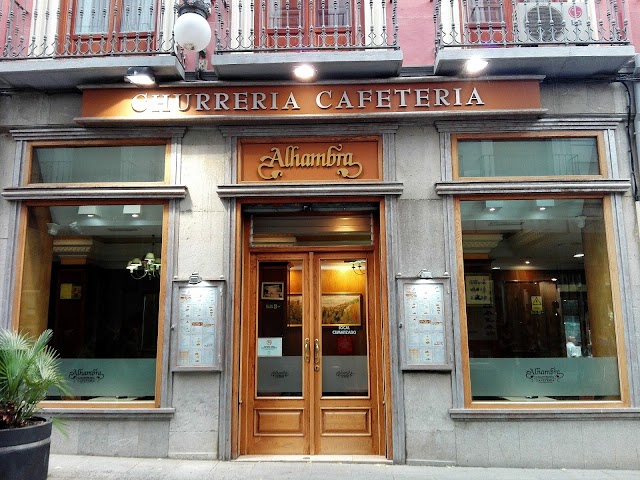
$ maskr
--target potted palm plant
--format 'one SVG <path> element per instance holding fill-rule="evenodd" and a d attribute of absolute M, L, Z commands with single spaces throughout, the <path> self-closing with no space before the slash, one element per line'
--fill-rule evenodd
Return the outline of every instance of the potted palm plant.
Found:
<path fill-rule="evenodd" d="M 49 452 L 52 421 L 38 416 L 38 404 L 45 399 L 49 390 L 56 387 L 62 394 L 67 391 L 64 377 L 60 371 L 58 356 L 48 343 L 53 333 L 48 329 L 35 339 L 16 332 L 0 329 L 0 466 L 0 480 L 45 480 L 48 474 Z"/>

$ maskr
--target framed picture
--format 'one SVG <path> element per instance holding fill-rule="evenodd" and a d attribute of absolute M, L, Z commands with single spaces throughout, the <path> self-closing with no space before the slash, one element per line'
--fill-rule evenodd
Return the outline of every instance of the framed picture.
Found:
<path fill-rule="evenodd" d="M 287 325 L 291 327 L 302 326 L 302 315 L 303 317 L 302 308 L 303 308 L 302 301 L 302 294 L 288 294 L 288 321 Z"/>
<path fill-rule="evenodd" d="M 493 297 L 493 282 L 489 275 L 467 275 L 465 278 L 466 302 L 467 305 L 493 305 L 494 302 Z"/>
<path fill-rule="evenodd" d="M 321 303 L 322 317 L 322 324 L 328 326 L 360 326 L 362 315 L 362 295 L 357 293 L 344 293 L 342 294 L 326 294 L 322 295 Z"/>
<path fill-rule="evenodd" d="M 284 282 L 262 282 L 261 287 L 261 299 L 266 300 L 284 300 Z"/>

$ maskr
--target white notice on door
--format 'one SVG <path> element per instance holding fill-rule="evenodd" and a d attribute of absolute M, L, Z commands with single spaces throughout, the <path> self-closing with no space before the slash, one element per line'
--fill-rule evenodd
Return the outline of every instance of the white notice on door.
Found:
<path fill-rule="evenodd" d="M 282 337 L 264 337 L 262 338 L 258 338 L 258 357 L 271 357 L 275 356 L 279 357 L 282 356 Z"/>

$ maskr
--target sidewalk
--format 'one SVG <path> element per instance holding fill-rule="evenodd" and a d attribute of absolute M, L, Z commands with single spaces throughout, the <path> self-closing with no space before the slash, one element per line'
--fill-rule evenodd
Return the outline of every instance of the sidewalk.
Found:
<path fill-rule="evenodd" d="M 640 480 L 640 471 L 607 470 L 547 469 L 474 468 L 464 467 L 436 467 L 359 463 L 346 463 L 311 460 L 295 462 L 233 461 L 202 461 L 167 459 L 151 459 L 65 455 L 51 455 L 48 480 L 61 479 L 94 480 L 240 480 L 248 479 L 267 480 L 421 480 Z"/>

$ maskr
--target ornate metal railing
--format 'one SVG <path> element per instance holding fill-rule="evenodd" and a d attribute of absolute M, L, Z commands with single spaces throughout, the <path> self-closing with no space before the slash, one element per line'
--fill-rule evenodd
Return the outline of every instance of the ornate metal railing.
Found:
<path fill-rule="evenodd" d="M 44 1 L 40 0 L 0 0 L 0 40 L 5 41 L 0 54 L 0 59 L 21 59 L 87 56 L 170 54 L 175 50 L 171 32 L 174 19 L 173 4 L 160 0 L 62 0 Z"/>
<path fill-rule="evenodd" d="M 629 43 L 626 0 L 571 0 L 567 1 L 519 0 L 437 0 L 434 16 L 436 31 L 436 50 L 451 47 L 534 46 L 551 45 L 624 45 Z"/>
<path fill-rule="evenodd" d="M 182 54 L 175 46 L 172 32 L 176 16 L 176 0 L 0 0 L 0 60 L 69 57 L 133 55 Z M 283 50 L 300 50 L 398 48 L 397 0 L 252 0 L 211 0 L 211 14 L 208 19 L 212 32 L 212 39 L 207 53 L 248 52 Z"/>
<path fill-rule="evenodd" d="M 226 0 L 214 0 L 213 4 L 215 51 L 219 53 L 232 52 L 252 52 L 282 50 L 302 51 L 307 50 L 338 50 L 388 48 L 398 48 L 397 0 L 386 1 L 370 0 L 240 0 L 230 2 Z"/>

